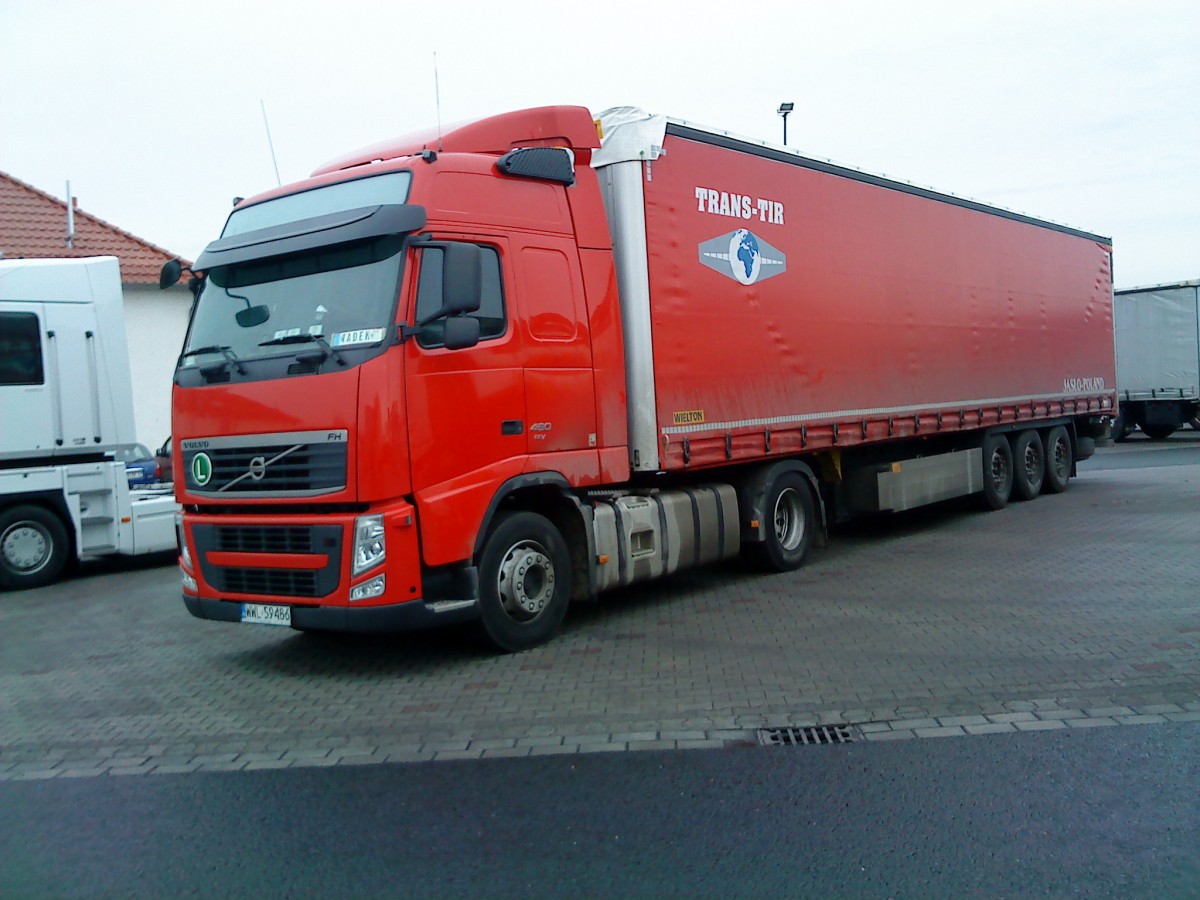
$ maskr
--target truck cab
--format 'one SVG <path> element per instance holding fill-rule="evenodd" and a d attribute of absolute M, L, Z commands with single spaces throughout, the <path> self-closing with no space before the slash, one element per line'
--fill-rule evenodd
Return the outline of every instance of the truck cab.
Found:
<path fill-rule="evenodd" d="M 443 621 L 475 605 L 477 540 L 508 496 L 553 484 L 576 489 L 628 478 L 621 334 L 608 232 L 595 173 L 585 163 L 599 140 L 587 110 L 564 108 L 520 113 L 448 132 L 439 139 L 401 142 L 322 167 L 309 181 L 242 202 L 194 266 L 203 276 L 175 380 L 173 406 L 177 496 L 186 510 L 185 600 L 194 613 L 219 618 L 241 617 L 246 604 L 287 598 L 294 627 L 361 627 Z"/>

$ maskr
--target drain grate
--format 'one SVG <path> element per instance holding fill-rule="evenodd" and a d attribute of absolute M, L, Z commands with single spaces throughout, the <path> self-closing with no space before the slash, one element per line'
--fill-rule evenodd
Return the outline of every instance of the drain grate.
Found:
<path fill-rule="evenodd" d="M 850 725 L 832 725 L 834 726 L 780 727 L 759 729 L 757 733 L 760 745 L 769 746 L 801 746 L 821 744 L 835 744 L 853 742 L 857 735 L 857 729 Z"/>

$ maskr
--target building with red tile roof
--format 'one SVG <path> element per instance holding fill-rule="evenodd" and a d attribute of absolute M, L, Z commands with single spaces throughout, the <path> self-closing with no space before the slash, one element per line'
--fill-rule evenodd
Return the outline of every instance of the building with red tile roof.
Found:
<path fill-rule="evenodd" d="M 119 259 L 123 282 L 127 285 L 157 285 L 162 265 L 176 255 L 76 207 L 73 214 L 74 238 L 68 242 L 68 210 L 65 202 L 5 173 L 0 171 L 0 253 L 5 258 L 46 258 L 114 256 Z"/>

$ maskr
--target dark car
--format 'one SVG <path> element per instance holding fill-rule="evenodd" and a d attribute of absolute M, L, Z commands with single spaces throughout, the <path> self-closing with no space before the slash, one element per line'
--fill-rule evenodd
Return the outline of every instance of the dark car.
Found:
<path fill-rule="evenodd" d="M 124 462 L 129 486 L 134 487 L 142 487 L 159 483 L 161 481 L 159 464 L 146 446 L 141 444 L 130 444 L 118 448 L 115 454 L 116 461 Z"/>
<path fill-rule="evenodd" d="M 171 438 L 169 435 L 165 442 L 155 453 L 155 459 L 159 468 L 159 479 L 163 482 L 173 482 L 173 469 L 171 453 Z"/>

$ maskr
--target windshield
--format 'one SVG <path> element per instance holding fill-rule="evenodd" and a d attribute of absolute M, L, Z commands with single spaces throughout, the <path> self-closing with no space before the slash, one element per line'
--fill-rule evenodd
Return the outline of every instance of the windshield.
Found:
<path fill-rule="evenodd" d="M 398 289 L 403 236 L 391 235 L 289 256 L 214 268 L 209 272 L 197 301 L 181 363 L 210 364 L 212 356 L 237 361 L 307 352 L 307 344 L 335 348 L 364 347 L 382 342 L 388 335 Z"/>

